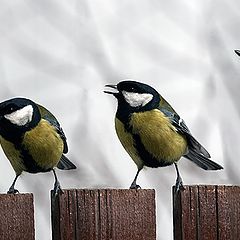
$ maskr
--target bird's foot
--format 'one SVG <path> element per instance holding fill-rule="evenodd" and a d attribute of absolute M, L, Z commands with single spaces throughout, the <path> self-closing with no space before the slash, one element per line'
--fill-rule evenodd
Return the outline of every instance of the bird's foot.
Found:
<path fill-rule="evenodd" d="M 133 182 L 130 187 L 129 189 L 141 189 L 141 186 L 136 184 L 136 182 Z"/>
<path fill-rule="evenodd" d="M 182 191 L 186 189 L 184 188 L 182 178 L 179 176 L 178 178 L 177 176 L 175 188 L 175 193 L 179 193 L 177 192 Z"/>
<path fill-rule="evenodd" d="M 59 181 L 56 181 L 54 185 L 53 193 L 54 197 L 58 196 L 59 194 L 63 194 L 64 193 L 62 189 L 61 188 Z"/>
<path fill-rule="evenodd" d="M 20 192 L 16 189 L 11 187 L 10 187 L 8 191 L 7 190 L 7 194 L 15 194 Z"/>

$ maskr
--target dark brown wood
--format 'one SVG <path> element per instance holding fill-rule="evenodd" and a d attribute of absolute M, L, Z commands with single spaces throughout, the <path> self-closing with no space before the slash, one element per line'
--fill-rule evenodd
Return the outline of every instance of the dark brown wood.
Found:
<path fill-rule="evenodd" d="M 185 190 L 175 194 L 173 189 L 173 212 L 174 234 L 174 240 L 181 240 L 235 240 L 240 239 L 240 186 L 203 186 L 185 186 Z"/>
<path fill-rule="evenodd" d="M 52 195 L 52 236 L 53 240 L 122 240 L 156 240 L 156 225 L 155 202 L 155 190 L 145 190 L 141 189 L 137 190 L 117 189 L 98 189 L 94 190 L 82 189 L 74 189 L 72 190 L 64 190 L 63 194 L 55 198 Z"/>
<path fill-rule="evenodd" d="M 7 240 L 35 240 L 34 219 L 34 215 L 33 194 L 0 194 L 0 239 Z"/>
<path fill-rule="evenodd" d="M 218 208 L 219 218 L 218 216 L 219 238 L 220 240 L 229 239 L 240 239 L 240 187 L 238 186 L 220 186 L 222 187 L 218 187 L 218 196 L 217 194 L 218 200 Z M 235 237 L 238 236 L 238 238 Z"/>

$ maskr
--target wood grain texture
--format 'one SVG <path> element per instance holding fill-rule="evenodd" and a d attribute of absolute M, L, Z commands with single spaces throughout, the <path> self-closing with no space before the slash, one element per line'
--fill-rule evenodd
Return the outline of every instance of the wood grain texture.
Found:
<path fill-rule="evenodd" d="M 33 194 L 0 194 L 0 239 L 7 240 L 35 240 L 34 219 L 34 215 Z"/>
<path fill-rule="evenodd" d="M 185 190 L 180 192 L 175 196 L 173 187 L 173 212 L 174 234 L 174 239 L 177 240 L 229 240 L 233 240 L 240 239 L 240 186 L 198 186 L 185 186 Z"/>
<path fill-rule="evenodd" d="M 156 226 L 155 203 L 155 190 L 149 190 L 101 189 L 92 190 L 84 189 L 75 189 L 71 190 L 64 190 L 65 193 L 56 198 L 52 197 L 52 235 L 54 240 L 97 240 L 119 240 L 128 239 L 141 240 L 145 239 L 152 240 L 156 240 Z"/>

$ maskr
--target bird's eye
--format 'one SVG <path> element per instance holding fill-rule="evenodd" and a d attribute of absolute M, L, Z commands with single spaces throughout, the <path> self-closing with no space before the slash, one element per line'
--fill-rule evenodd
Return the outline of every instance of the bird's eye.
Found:
<path fill-rule="evenodd" d="M 134 87 L 131 87 L 130 90 L 131 92 L 135 92 L 136 91 Z"/>
<path fill-rule="evenodd" d="M 9 111 L 12 112 L 15 110 L 14 106 L 10 106 Z"/>

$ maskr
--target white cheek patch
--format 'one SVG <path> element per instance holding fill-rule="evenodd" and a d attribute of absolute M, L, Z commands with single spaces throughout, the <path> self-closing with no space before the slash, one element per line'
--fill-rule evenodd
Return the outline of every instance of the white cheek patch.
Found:
<path fill-rule="evenodd" d="M 125 99 L 129 104 L 132 107 L 137 107 L 144 106 L 152 100 L 153 96 L 152 94 L 146 93 L 138 93 L 123 91 L 122 93 Z"/>
<path fill-rule="evenodd" d="M 31 122 L 33 114 L 33 109 L 32 105 L 28 105 L 24 107 L 23 108 L 9 114 L 4 115 L 5 118 L 8 119 L 11 123 L 19 126 L 23 126 L 29 122 Z"/>

